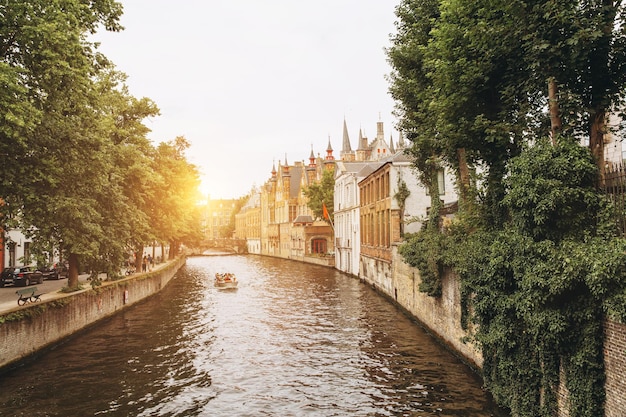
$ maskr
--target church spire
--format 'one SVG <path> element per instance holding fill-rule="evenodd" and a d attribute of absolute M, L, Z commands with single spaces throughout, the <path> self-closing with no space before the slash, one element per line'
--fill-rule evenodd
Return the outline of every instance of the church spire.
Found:
<path fill-rule="evenodd" d="M 343 128 L 343 144 L 342 151 L 343 153 L 347 153 L 352 151 L 349 137 L 348 133 L 347 124 L 345 119 L 344 117 Z"/>

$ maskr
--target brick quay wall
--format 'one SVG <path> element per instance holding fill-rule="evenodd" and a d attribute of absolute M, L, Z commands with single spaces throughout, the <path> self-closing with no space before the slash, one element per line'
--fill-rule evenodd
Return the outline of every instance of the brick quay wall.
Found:
<path fill-rule="evenodd" d="M 0 370 L 9 368 L 39 351 L 48 347 L 52 347 L 63 339 L 121 310 L 158 292 L 167 285 L 181 267 L 185 264 L 186 258 L 183 256 L 151 272 L 105 283 L 94 290 L 90 287 L 73 293 L 61 294 L 56 298 L 35 303 L 30 303 L 22 307 L 0 314 L 0 339 L 4 342 L 0 346 Z"/>

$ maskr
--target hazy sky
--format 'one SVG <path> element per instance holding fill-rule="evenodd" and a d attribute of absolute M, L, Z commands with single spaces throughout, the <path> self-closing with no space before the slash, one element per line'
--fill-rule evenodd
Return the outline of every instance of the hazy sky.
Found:
<path fill-rule="evenodd" d="M 276 0 L 121 0 L 125 10 L 121 22 L 126 29 L 119 33 L 99 33 L 96 38 L 101 44 L 100 50 L 115 63 L 118 69 L 127 74 L 131 95 L 151 98 L 161 110 L 161 115 L 145 121 L 152 131 L 148 137 L 156 143 L 184 136 L 191 144 L 187 159 L 198 166 L 202 175 L 202 190 L 213 198 L 237 198 L 248 193 L 253 185 L 261 185 L 269 178 L 273 164 L 308 160 L 312 147 L 315 154 L 325 155 L 329 138 L 337 158 L 342 146 L 343 119 L 347 122 L 352 148 L 356 150 L 359 128 L 370 140 L 376 136 L 376 121 L 384 121 L 386 140 L 391 135 L 397 140 L 392 113 L 394 103 L 389 95 L 386 77 L 391 71 L 383 48 L 390 46 L 390 34 L 395 32 L 395 8 L 399 0 L 320 0 L 316 1 Z"/>

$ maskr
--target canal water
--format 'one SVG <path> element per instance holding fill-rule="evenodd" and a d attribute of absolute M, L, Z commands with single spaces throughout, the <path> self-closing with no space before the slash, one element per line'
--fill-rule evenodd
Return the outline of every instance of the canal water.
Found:
<path fill-rule="evenodd" d="M 158 294 L 96 325 L 22 366 L 0 376 L 0 416 L 386 416 L 499 416 L 497 408 L 481 388 L 481 379 L 386 299 L 358 280 L 328 268 L 279 259 L 251 256 L 191 257 L 167 287 Z M 240 281 L 237 290 L 218 290 L 212 286 L 215 272 L 234 272 Z"/>

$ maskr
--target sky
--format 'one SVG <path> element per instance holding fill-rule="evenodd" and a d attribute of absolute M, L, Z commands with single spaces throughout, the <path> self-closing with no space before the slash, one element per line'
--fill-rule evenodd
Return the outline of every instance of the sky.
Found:
<path fill-rule="evenodd" d="M 187 152 L 187 160 L 198 167 L 202 179 L 201 191 L 212 199 L 239 198 L 249 193 L 253 186 L 261 186 L 270 178 L 272 167 L 284 162 L 307 161 L 311 152 L 325 156 L 329 140 L 337 159 L 342 147 L 344 119 L 347 124 L 352 149 L 358 148 L 359 128 L 371 141 L 376 135 L 376 122 L 383 121 L 386 139 L 398 138 L 387 76 L 391 71 L 385 51 L 395 30 L 395 8 L 399 0 L 321 0 L 304 2 L 292 0 L 120 0 L 124 8 L 121 23 L 125 29 L 117 33 L 101 31 L 92 39 L 101 43 L 99 50 L 128 76 L 127 83 L 131 94 L 137 98 L 148 97 L 160 108 L 160 115 L 143 121 L 151 131 L 148 136 L 155 144 L 183 136 L 192 144 Z"/>

